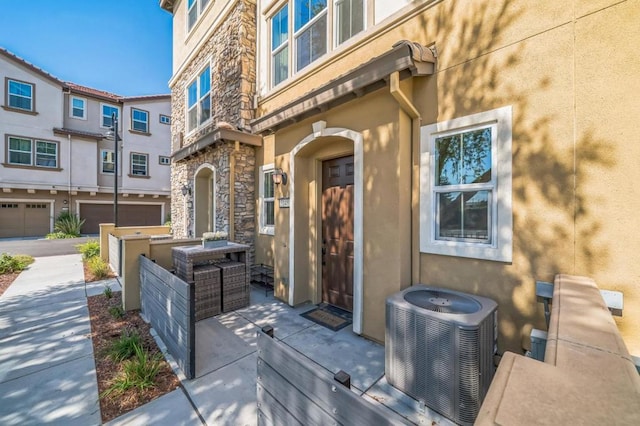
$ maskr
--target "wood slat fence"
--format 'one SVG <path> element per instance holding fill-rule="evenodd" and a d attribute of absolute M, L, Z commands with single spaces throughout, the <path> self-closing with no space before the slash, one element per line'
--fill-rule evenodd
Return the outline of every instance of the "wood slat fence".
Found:
<path fill-rule="evenodd" d="M 182 280 L 143 255 L 140 255 L 140 264 L 141 310 L 167 347 L 168 352 L 172 355 L 188 379 L 195 378 L 195 298 L 193 293 L 193 283 L 188 283 Z"/>
<path fill-rule="evenodd" d="M 258 405 L 258 425 L 350 425 L 359 426 L 412 425 L 409 421 L 384 406 L 371 403 L 350 390 L 348 375 L 342 371 L 335 375 L 290 347 L 272 337 L 273 329 L 266 327 L 258 333 L 257 397 Z"/>

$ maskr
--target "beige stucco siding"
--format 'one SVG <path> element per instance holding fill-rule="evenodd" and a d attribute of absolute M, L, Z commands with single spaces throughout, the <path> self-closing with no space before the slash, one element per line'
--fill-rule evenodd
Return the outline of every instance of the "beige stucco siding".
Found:
<path fill-rule="evenodd" d="M 526 349 L 531 328 L 545 328 L 541 307 L 535 296 L 535 280 L 551 281 L 556 273 L 593 276 L 600 287 L 624 292 L 625 301 L 624 317 L 616 320 L 631 353 L 640 355 L 640 336 L 632 325 L 640 323 L 640 268 L 636 213 L 640 205 L 633 186 L 640 177 L 636 163 L 640 153 L 635 141 L 637 113 L 640 109 L 640 59 L 632 41 L 640 40 L 640 1 L 613 1 L 537 2 L 534 8 L 529 1 L 469 2 L 441 1 L 389 17 L 388 25 L 370 29 L 370 36 L 312 65 L 312 70 L 261 98 L 258 117 L 273 110 L 390 49 L 394 43 L 405 38 L 438 49 L 437 73 L 430 77 L 418 77 L 403 83 L 403 89 L 415 103 L 424 125 L 511 105 L 512 111 L 513 260 L 509 263 L 417 253 L 419 214 L 412 214 L 411 177 L 412 158 L 411 123 L 385 88 L 280 130 L 274 135 L 275 165 L 288 171 L 292 148 L 311 133 L 311 123 L 324 119 L 329 127 L 343 127 L 362 133 L 364 140 L 364 299 L 363 334 L 377 340 L 384 339 L 384 298 L 411 283 L 411 257 L 419 261 L 417 281 L 491 297 L 499 303 L 499 351 Z M 276 236 L 258 239 L 256 251 L 272 254 L 276 267 L 276 294 L 286 300 L 289 265 L 289 215 L 276 207 Z M 301 275 L 313 275 L 313 247 L 308 246 L 307 264 L 295 265 Z M 305 224 L 308 229 L 299 237 L 306 240 L 312 230 L 307 217 L 297 218 L 296 229 Z"/>

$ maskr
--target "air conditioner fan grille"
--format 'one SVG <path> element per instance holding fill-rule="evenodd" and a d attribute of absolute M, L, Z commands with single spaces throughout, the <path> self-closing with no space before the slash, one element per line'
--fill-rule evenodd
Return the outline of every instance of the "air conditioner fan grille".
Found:
<path fill-rule="evenodd" d="M 481 309 L 481 305 L 475 300 L 460 294 L 444 292 L 435 290 L 420 290 L 408 292 L 404 295 L 405 300 L 411 304 L 434 312 L 453 314 L 469 314 L 477 312 Z"/>

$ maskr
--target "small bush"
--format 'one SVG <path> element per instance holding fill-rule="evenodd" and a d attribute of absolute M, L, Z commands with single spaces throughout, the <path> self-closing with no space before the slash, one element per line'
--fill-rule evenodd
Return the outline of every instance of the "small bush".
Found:
<path fill-rule="evenodd" d="M 108 350 L 108 354 L 111 359 L 116 362 L 120 362 L 133 356 L 136 352 L 136 345 L 141 347 L 141 339 L 138 333 L 134 331 L 129 332 L 125 330 L 125 332 L 121 335 L 119 339 L 113 342 Z"/>
<path fill-rule="evenodd" d="M 26 255 L 15 255 L 13 256 L 7 253 L 3 253 L 0 256 L 0 274 L 19 272 L 23 270 L 34 261 L 33 257 Z"/>
<path fill-rule="evenodd" d="M 61 232 L 53 232 L 55 233 L 50 233 L 45 236 L 45 238 L 50 240 L 53 239 L 63 239 L 74 238 L 78 237 L 76 235 L 72 235 Z"/>
<path fill-rule="evenodd" d="M 60 233 L 72 236 L 69 238 L 80 237 L 80 230 L 85 221 L 84 219 L 81 219 L 75 214 L 66 211 L 61 213 L 56 219 L 54 226 L 54 233 Z"/>
<path fill-rule="evenodd" d="M 81 253 L 83 260 L 88 260 L 99 255 L 100 253 L 100 243 L 96 240 L 91 239 L 86 242 L 82 244 L 79 244 L 75 246 L 79 253 Z"/>
<path fill-rule="evenodd" d="M 123 317 L 124 317 L 124 311 L 122 307 L 118 306 L 114 306 L 109 308 L 109 312 L 114 318 L 119 319 Z"/>
<path fill-rule="evenodd" d="M 161 362 L 162 358 L 160 354 L 151 357 L 139 344 L 133 344 L 135 354 L 134 358 L 126 361 L 123 367 L 123 373 L 115 379 L 114 383 L 100 396 L 103 398 L 112 394 L 119 395 L 132 388 L 137 388 L 142 391 L 155 386 L 155 379 L 162 365 Z"/>
<path fill-rule="evenodd" d="M 105 285 L 105 287 L 103 293 L 107 298 L 107 299 L 111 299 L 113 296 L 113 292 L 111 288 L 110 287 Z"/>
<path fill-rule="evenodd" d="M 95 256 L 87 260 L 87 265 L 92 274 L 98 279 L 102 279 L 108 277 L 110 270 L 109 265 L 99 257 Z"/>

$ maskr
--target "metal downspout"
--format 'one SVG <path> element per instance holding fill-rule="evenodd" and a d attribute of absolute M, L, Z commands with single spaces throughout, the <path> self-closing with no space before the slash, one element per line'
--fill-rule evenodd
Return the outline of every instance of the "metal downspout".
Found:
<path fill-rule="evenodd" d="M 410 230 L 411 236 L 411 275 L 412 285 L 419 283 L 420 278 L 419 261 L 419 229 L 415 229 L 415 225 L 419 219 L 419 142 L 421 115 L 413 104 L 400 89 L 400 83 L 399 72 L 397 71 L 390 74 L 390 93 L 398 103 L 400 107 L 412 120 L 411 139 L 411 222 Z"/>

